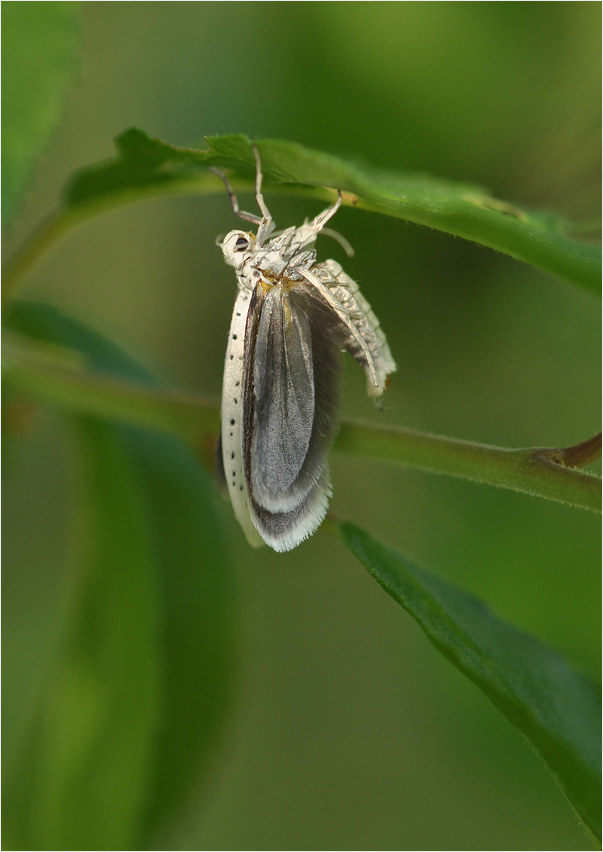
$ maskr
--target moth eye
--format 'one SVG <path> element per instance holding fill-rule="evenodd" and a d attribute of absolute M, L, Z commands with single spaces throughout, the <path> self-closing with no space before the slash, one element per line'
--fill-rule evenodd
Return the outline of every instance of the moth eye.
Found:
<path fill-rule="evenodd" d="M 249 247 L 249 240 L 244 237 L 239 237 L 235 243 L 235 251 L 242 251 Z"/>

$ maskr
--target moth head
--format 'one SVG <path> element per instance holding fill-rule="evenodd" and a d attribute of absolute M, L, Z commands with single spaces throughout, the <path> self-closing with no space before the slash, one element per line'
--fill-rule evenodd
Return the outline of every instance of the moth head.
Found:
<path fill-rule="evenodd" d="M 225 262 L 237 269 L 241 269 L 247 256 L 248 251 L 255 241 L 255 234 L 238 230 L 234 230 L 227 234 L 221 244 L 221 248 L 224 256 Z"/>

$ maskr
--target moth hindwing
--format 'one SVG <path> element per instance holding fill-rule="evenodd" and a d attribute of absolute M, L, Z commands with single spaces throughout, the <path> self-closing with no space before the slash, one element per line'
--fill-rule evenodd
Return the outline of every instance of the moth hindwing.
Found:
<path fill-rule="evenodd" d="M 223 384 L 221 441 L 224 472 L 235 514 L 252 546 L 265 542 L 278 552 L 291 550 L 314 532 L 325 517 L 331 492 L 328 455 L 337 427 L 341 373 L 339 350 L 346 348 L 366 370 L 368 394 L 377 399 L 385 390 L 389 374 L 397 369 L 378 321 L 356 284 L 333 259 L 317 264 L 314 241 L 341 204 L 341 193 L 335 203 L 309 223 L 277 233 L 261 192 L 262 174 L 259 153 L 253 145 L 256 168 L 256 199 L 262 216 L 242 212 L 225 175 L 214 169 L 225 182 L 236 215 L 257 225 L 257 233 L 233 230 L 220 242 L 225 261 L 236 270 L 238 290 L 228 339 Z M 326 229 L 325 233 L 347 243 L 335 232 Z"/>

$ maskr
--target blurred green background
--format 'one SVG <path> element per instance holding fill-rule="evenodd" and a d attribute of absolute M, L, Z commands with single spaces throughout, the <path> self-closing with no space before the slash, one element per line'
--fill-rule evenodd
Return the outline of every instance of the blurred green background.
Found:
<path fill-rule="evenodd" d="M 133 124 L 177 146 L 201 145 L 204 135 L 235 132 L 286 139 L 397 171 L 415 170 L 484 185 L 500 198 L 588 221 L 599 215 L 600 95 L 600 5 L 596 3 L 83 2 L 81 65 L 58 131 L 39 164 L 5 248 L 8 254 L 55 205 L 62 185 L 74 169 L 113 155 L 112 137 Z M 437 654 L 417 627 L 337 542 L 320 532 L 290 555 L 249 549 L 226 504 L 221 513 L 237 566 L 241 621 L 238 677 L 234 707 L 211 773 L 157 849 L 576 849 L 590 846 L 564 798 L 521 736 L 473 686 Z M 343 208 L 334 223 L 357 250 L 345 266 L 379 315 L 399 367 L 380 414 L 365 396 L 362 372 L 347 362 L 343 414 L 504 446 L 570 446 L 599 430 L 599 308 L 595 297 L 474 244 L 377 215 Z M 333 455 L 334 510 L 487 601 L 497 614 L 559 648 L 575 665 L 599 676 L 599 519 L 571 508 L 487 487 Z M 29 276 L 25 296 L 50 302 L 103 332 L 176 387 L 218 395 L 235 282 L 213 241 L 236 225 L 226 196 L 162 199 L 123 208 L 87 223 L 68 235 Z M 40 686 L 62 629 L 65 591 L 77 544 L 73 518 L 73 467 L 61 422 L 40 409 L 12 458 L 4 486 L 5 753 L 16 753 L 26 712 Z M 278 226 L 289 226 L 319 212 L 319 203 L 267 195 Z M 318 252 L 345 261 L 338 245 L 322 242 Z"/>

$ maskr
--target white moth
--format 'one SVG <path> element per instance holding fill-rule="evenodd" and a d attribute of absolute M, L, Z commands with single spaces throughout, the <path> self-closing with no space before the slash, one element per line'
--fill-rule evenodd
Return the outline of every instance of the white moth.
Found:
<path fill-rule="evenodd" d="M 365 369 L 369 396 L 379 398 L 387 386 L 387 376 L 397 368 L 377 319 L 355 283 L 334 259 L 316 263 L 315 240 L 320 231 L 338 239 L 346 250 L 352 252 L 344 238 L 324 227 L 341 205 L 341 198 L 311 222 L 275 233 L 273 220 L 263 200 L 261 163 L 258 150 L 253 146 L 256 168 L 255 195 L 262 217 L 240 211 L 236 198 L 224 174 L 213 169 L 224 181 L 236 215 L 258 226 L 256 234 L 234 229 L 219 243 L 226 262 L 236 270 L 238 290 L 230 328 L 225 363 L 221 417 L 221 454 L 223 470 L 235 514 L 252 546 L 259 546 L 263 541 L 279 552 L 289 551 L 313 534 L 326 515 L 331 490 L 328 455 L 337 427 L 341 365 L 338 352 L 346 348 Z"/>

